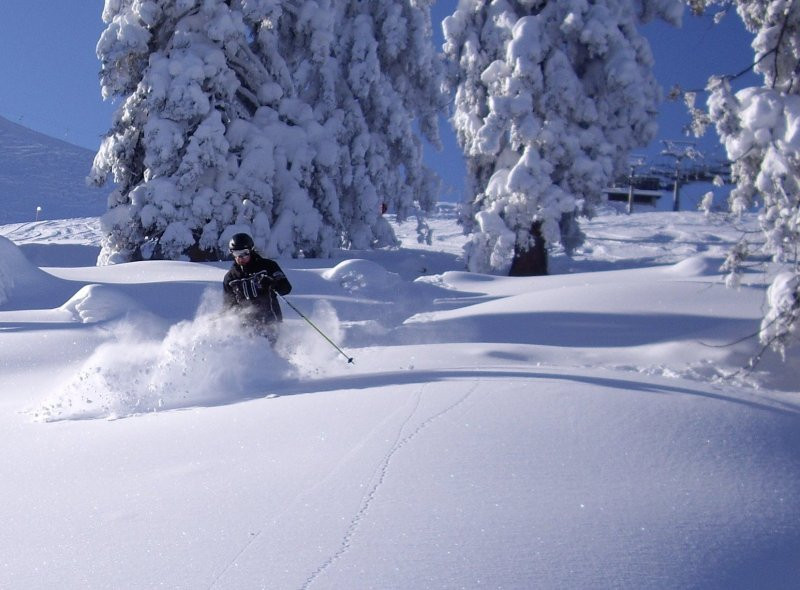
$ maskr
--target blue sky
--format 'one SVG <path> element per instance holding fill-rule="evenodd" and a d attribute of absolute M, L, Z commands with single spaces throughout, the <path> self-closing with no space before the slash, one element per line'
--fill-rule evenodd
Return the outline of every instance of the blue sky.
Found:
<path fill-rule="evenodd" d="M 99 66 L 95 53 L 96 42 L 104 27 L 101 16 L 104 3 L 99 0 L 3 0 L 3 15 L 0 26 L 0 115 L 35 130 L 90 149 L 97 149 L 102 135 L 108 128 L 115 105 L 101 100 L 97 71 Z M 644 32 L 651 44 L 656 61 L 655 73 L 665 90 L 677 83 L 687 88 L 702 88 L 711 73 L 738 72 L 751 62 L 750 36 L 745 32 L 737 16 L 732 14 L 715 27 L 709 17 L 699 18 L 687 14 L 681 30 L 659 22 L 647 25 Z M 446 199 L 455 200 L 463 190 L 463 163 L 451 131 L 445 127 L 442 131 L 445 148 L 441 154 L 428 154 L 427 161 L 444 178 Z M 684 139 L 681 129 L 688 121 L 683 104 L 665 103 L 659 121 L 659 137 L 639 154 L 656 155 L 661 149 L 660 139 Z M 433 15 L 436 37 L 440 46 L 441 34 L 438 23 L 455 9 L 458 0 L 438 0 Z M 714 138 L 707 138 L 702 145 L 709 151 L 717 149 Z M 750 76 L 740 83 L 753 84 L 754 77 Z"/>

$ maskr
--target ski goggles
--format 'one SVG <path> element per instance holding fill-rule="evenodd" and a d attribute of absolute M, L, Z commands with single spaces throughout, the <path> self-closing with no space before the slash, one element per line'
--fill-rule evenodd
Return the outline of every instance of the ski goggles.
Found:
<path fill-rule="evenodd" d="M 249 249 L 242 249 L 238 250 L 231 250 L 231 254 L 235 257 L 238 258 L 250 256 L 251 252 Z"/>

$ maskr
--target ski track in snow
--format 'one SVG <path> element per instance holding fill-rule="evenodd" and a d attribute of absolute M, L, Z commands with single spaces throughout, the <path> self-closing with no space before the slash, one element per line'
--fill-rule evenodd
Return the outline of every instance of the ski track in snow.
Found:
<path fill-rule="evenodd" d="M 465 402 L 480 385 L 480 378 L 468 391 L 454 402 L 426 419 L 410 433 L 404 437 L 403 433 L 416 415 L 428 384 L 424 383 L 416 391 L 410 410 L 400 424 L 390 448 L 378 465 L 370 479 L 373 483 L 363 498 L 359 509 L 351 520 L 344 534 L 342 542 L 333 555 L 312 572 L 301 587 L 304 590 L 308 589 L 320 575 L 345 554 L 351 546 L 352 539 L 368 511 L 380 487 L 387 477 L 389 465 L 394 455 L 431 424 Z M 378 423 L 347 453 L 341 458 L 325 477 L 321 478 L 313 485 L 298 496 L 277 515 L 272 520 L 271 525 L 275 525 L 311 494 L 330 480 L 351 457 L 365 447 L 370 439 L 400 411 L 402 406 Z M 207 590 L 212 590 L 238 562 L 242 556 L 252 549 L 266 527 L 262 527 L 254 533 L 246 543 L 215 577 L 209 585 Z"/>
<path fill-rule="evenodd" d="M 297 506 L 302 504 L 312 493 L 330 481 L 340 470 L 343 465 L 355 454 L 363 449 L 372 436 L 386 425 L 400 410 L 402 406 L 376 424 L 362 439 L 335 464 L 325 476 L 317 480 L 315 484 L 305 490 L 271 519 L 271 526 L 276 526 L 286 515 L 291 513 Z M 266 527 L 262 527 L 256 533 L 251 533 L 251 537 L 247 542 L 217 575 L 208 587 L 208 590 L 212 590 L 225 576 L 230 569 L 236 564 L 242 556 L 248 552 L 260 536 Z M 425 388 L 424 384 L 415 397 L 414 408 L 402 424 L 400 431 L 411 418 L 421 399 L 421 390 Z"/>
<path fill-rule="evenodd" d="M 428 384 L 424 383 L 416 391 L 410 410 L 397 428 L 397 433 L 389 449 L 379 463 L 370 479 L 371 485 L 363 497 L 359 509 L 350 520 L 339 546 L 333 554 L 313 571 L 300 588 L 304 590 L 308 590 L 324 572 L 345 555 L 351 547 L 353 539 L 377 496 L 379 490 L 389 474 L 389 467 L 395 455 L 431 425 L 466 402 L 478 388 L 482 382 L 479 378 L 466 392 L 453 402 L 424 420 L 412 431 L 404 436 L 404 433 L 418 412 Z M 335 474 L 351 455 L 364 447 L 366 443 L 376 431 L 395 415 L 394 413 L 374 427 L 352 450 L 337 463 L 328 475 L 318 481 L 286 507 L 273 520 L 273 524 L 278 521 L 315 490 L 319 488 Z M 240 558 L 252 548 L 265 529 L 261 528 L 257 531 L 216 576 L 207 588 L 212 590 L 238 562 Z"/>
<path fill-rule="evenodd" d="M 388 476 L 390 464 L 394 456 L 418 435 L 432 424 L 464 403 L 477 389 L 482 382 L 478 379 L 469 389 L 453 403 L 426 419 L 405 437 L 403 433 L 419 409 L 427 384 L 423 384 L 417 392 L 414 405 L 411 411 L 399 427 L 395 440 L 387 453 L 377 468 L 371 479 L 373 483 L 363 499 L 360 508 L 352 518 L 346 530 L 339 548 L 311 574 L 300 590 L 308 590 L 323 573 L 337 561 L 343 557 L 351 547 L 353 538 L 357 533 L 359 527 L 366 517 L 372 504 L 375 499 L 380 488 Z"/>

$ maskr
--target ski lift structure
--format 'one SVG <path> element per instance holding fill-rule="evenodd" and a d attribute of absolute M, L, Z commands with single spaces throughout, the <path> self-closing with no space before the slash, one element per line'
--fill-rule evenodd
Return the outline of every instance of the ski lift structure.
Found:
<path fill-rule="evenodd" d="M 661 181 L 658 177 L 637 173 L 646 163 L 646 158 L 642 156 L 632 156 L 629 160 L 629 173 L 626 177 L 618 179 L 613 186 L 608 188 L 604 191 L 610 201 L 625 202 L 627 213 L 632 213 L 635 204 L 655 207 L 658 200 L 662 196 Z"/>
<path fill-rule="evenodd" d="M 650 163 L 642 156 L 632 156 L 629 161 L 629 174 L 616 180 L 613 186 L 605 189 L 609 201 L 627 202 L 627 212 L 631 213 L 635 205 L 644 205 L 654 208 L 665 191 L 672 191 L 672 211 L 679 211 L 681 207 L 681 188 L 686 185 L 700 182 L 720 184 L 731 184 L 731 163 L 723 159 L 705 156 L 696 146 L 694 142 L 674 140 L 662 140 L 663 147 L 656 162 Z"/>

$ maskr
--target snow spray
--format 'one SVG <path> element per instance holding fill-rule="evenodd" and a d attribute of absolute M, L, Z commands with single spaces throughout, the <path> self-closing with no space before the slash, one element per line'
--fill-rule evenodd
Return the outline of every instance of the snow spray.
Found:
<path fill-rule="evenodd" d="M 73 419 L 118 418 L 171 409 L 220 405 L 280 393 L 281 388 L 293 381 L 323 376 L 329 373 L 328 365 L 333 365 L 333 351 L 306 329 L 301 330 L 299 322 L 285 322 L 274 350 L 266 340 L 242 328 L 242 319 L 233 311 L 221 311 L 219 292 L 212 289 L 204 295 L 194 319 L 167 326 L 145 313 L 129 316 L 111 325 L 109 340 L 93 351 L 75 375 L 29 412 L 38 421 L 52 421 Z M 332 306 L 324 301 L 315 304 L 312 315 L 317 323 L 336 338 L 341 338 L 340 324 Z"/>
<path fill-rule="evenodd" d="M 161 410 L 223 404 L 264 395 L 277 383 L 291 377 L 294 372 L 289 362 L 279 356 L 263 338 L 256 337 L 242 328 L 241 319 L 232 312 L 220 313 L 219 293 L 211 290 L 205 294 L 194 319 L 176 323 L 165 330 L 142 330 L 142 317 L 129 317 L 116 323 L 111 330 L 111 338 L 97 348 L 83 364 L 80 370 L 33 412 L 37 419 L 48 420 L 91 418 L 116 418 Z"/>

